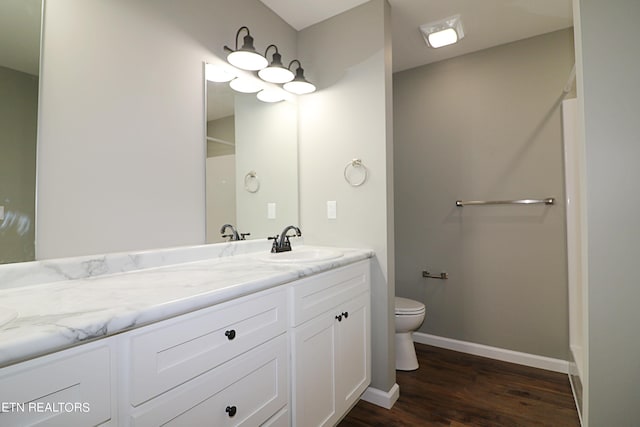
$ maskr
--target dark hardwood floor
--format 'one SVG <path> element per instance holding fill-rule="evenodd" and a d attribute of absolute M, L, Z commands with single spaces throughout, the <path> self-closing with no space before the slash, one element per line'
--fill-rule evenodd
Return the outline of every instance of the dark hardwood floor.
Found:
<path fill-rule="evenodd" d="M 546 426 L 561 427 L 580 426 L 567 375 L 447 350 L 420 344 L 415 344 L 420 366 L 417 371 L 407 372 L 397 371 L 397 382 L 400 387 L 400 397 L 392 409 L 388 410 L 363 401 L 359 402 L 338 426 L 343 427 L 355 426 L 359 427 L 430 426 L 472 427 L 495 426 Z"/>

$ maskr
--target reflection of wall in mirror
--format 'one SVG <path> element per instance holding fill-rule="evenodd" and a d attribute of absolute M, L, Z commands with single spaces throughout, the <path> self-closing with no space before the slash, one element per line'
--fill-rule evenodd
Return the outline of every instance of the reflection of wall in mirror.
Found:
<path fill-rule="evenodd" d="M 235 134 L 234 115 L 207 121 L 207 137 L 206 182 L 206 243 L 218 243 L 226 240 L 221 237 L 220 228 L 225 223 L 236 225 L 235 145 Z"/>
<path fill-rule="evenodd" d="M 238 94 L 235 98 L 236 174 L 236 186 L 237 224 L 240 231 L 250 232 L 252 238 L 262 238 L 277 234 L 287 225 L 298 225 L 297 120 L 297 106 L 294 102 L 286 101 L 271 104 L 258 101 L 254 94 Z M 245 175 L 251 171 L 255 171 L 260 183 L 259 191 L 253 193 L 245 190 Z M 267 218 L 267 203 L 275 203 L 276 219 Z"/>
<path fill-rule="evenodd" d="M 0 206 L 4 206 L 4 219 L 0 221 L 0 263 L 20 262 L 33 260 L 35 255 L 34 240 L 36 153 L 38 87 L 38 77 L 0 66 L 0 130 Z"/>
<path fill-rule="evenodd" d="M 235 224 L 236 212 L 235 181 L 235 155 L 223 155 L 221 156 L 208 157 L 206 161 L 206 187 L 207 191 L 206 202 L 207 215 L 206 240 L 207 243 L 216 243 L 228 240 L 221 237 L 220 228 L 224 223 Z"/>

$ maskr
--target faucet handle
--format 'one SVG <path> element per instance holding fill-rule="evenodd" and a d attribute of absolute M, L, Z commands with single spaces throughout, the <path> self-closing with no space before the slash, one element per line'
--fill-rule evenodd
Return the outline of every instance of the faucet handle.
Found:
<path fill-rule="evenodd" d="M 240 233 L 241 240 L 246 240 L 246 236 L 250 236 L 252 234 L 250 233 Z"/>
<path fill-rule="evenodd" d="M 268 237 L 268 240 L 273 240 L 273 243 L 271 249 L 271 253 L 276 253 L 277 251 L 277 244 L 279 236 L 274 236 L 272 237 Z"/>

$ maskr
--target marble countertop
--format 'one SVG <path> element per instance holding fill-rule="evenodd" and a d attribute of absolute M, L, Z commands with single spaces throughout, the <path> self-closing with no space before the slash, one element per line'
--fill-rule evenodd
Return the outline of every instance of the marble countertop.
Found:
<path fill-rule="evenodd" d="M 374 251 L 360 249 L 324 248 L 342 252 L 344 256 L 323 261 L 274 263 L 262 260 L 265 254 L 260 252 L 183 263 L 122 273 L 5 289 L 0 289 L 0 314 L 9 310 L 17 313 L 17 317 L 0 326 L 0 367 L 5 366 L 73 346 L 86 341 L 104 337 L 203 308 L 372 257 Z M 312 249 L 317 247 L 303 246 L 293 250 Z"/>

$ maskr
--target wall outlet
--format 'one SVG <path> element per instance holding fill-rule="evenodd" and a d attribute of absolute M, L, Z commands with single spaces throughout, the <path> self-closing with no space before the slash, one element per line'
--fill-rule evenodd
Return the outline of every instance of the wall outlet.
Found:
<path fill-rule="evenodd" d="M 336 219 L 337 217 L 337 205 L 336 201 L 327 201 L 327 218 L 330 219 Z"/>
<path fill-rule="evenodd" d="M 268 203 L 267 204 L 267 219 L 276 219 L 276 203 L 270 202 Z"/>

